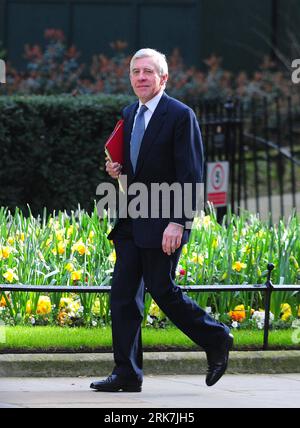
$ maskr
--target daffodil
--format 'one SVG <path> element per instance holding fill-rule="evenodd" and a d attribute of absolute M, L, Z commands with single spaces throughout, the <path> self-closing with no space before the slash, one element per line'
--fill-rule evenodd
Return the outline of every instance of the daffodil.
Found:
<path fill-rule="evenodd" d="M 18 280 L 19 279 L 17 275 L 14 271 L 13 269 L 8 269 L 3 275 L 3 276 L 7 281 L 11 283 L 15 280 Z"/>
<path fill-rule="evenodd" d="M 292 312 L 291 307 L 288 303 L 282 303 L 280 309 L 281 307 L 281 319 L 284 321 L 288 321 L 291 316 L 292 316 Z"/>
<path fill-rule="evenodd" d="M 62 255 L 65 254 L 66 247 L 65 244 L 66 243 L 60 242 L 57 245 L 57 250 L 55 249 L 52 250 L 52 252 L 55 256 L 57 253 L 58 250 L 58 254 Z"/>
<path fill-rule="evenodd" d="M 15 241 L 14 237 L 10 237 L 7 239 L 7 243 L 12 246 L 13 245 Z"/>
<path fill-rule="evenodd" d="M 74 229 L 74 226 L 72 225 L 70 225 L 67 230 L 67 237 L 70 238 L 70 237 L 73 233 Z"/>
<path fill-rule="evenodd" d="M 88 239 L 90 241 L 92 241 L 95 235 L 95 233 L 92 229 L 89 234 Z"/>
<path fill-rule="evenodd" d="M 198 254 L 194 252 L 193 251 L 191 261 L 196 264 L 198 264 L 196 263 L 200 264 L 202 267 L 204 263 L 204 256 L 200 254 Z"/>
<path fill-rule="evenodd" d="M 64 229 L 59 229 L 61 230 L 57 230 L 55 233 L 56 239 L 59 241 L 63 241 L 64 239 L 64 233 L 65 233 Z"/>
<path fill-rule="evenodd" d="M 71 273 L 71 277 L 72 281 L 79 281 L 82 277 L 83 270 L 76 270 L 78 271 L 74 271 Z"/>
<path fill-rule="evenodd" d="M 45 315 L 50 313 L 51 311 L 51 302 L 50 297 L 46 296 L 40 296 L 39 299 L 37 307 L 37 314 L 40 315 Z"/>
<path fill-rule="evenodd" d="M 116 252 L 117 251 L 113 250 L 108 257 L 108 260 L 113 263 L 117 262 L 116 261 Z"/>
<path fill-rule="evenodd" d="M 65 269 L 70 272 L 73 272 L 75 269 L 74 264 L 71 262 L 70 262 L 66 264 Z"/>
<path fill-rule="evenodd" d="M 235 271 L 240 272 L 241 270 L 246 268 L 248 266 L 244 263 L 239 261 L 237 261 L 232 265 L 232 269 Z"/>
<path fill-rule="evenodd" d="M 81 255 L 87 254 L 85 255 L 90 255 L 90 251 L 88 249 L 87 245 L 83 243 L 82 239 L 81 239 L 75 243 L 72 247 L 72 252 L 77 252 Z"/>
<path fill-rule="evenodd" d="M 187 254 L 188 250 L 188 248 L 186 244 L 182 247 L 182 254 L 185 255 Z"/>
<path fill-rule="evenodd" d="M 2 247 L 0 245 L 0 259 L 8 259 L 12 251 L 11 247 L 6 246 Z"/>
<path fill-rule="evenodd" d="M 206 229 L 207 228 L 211 225 L 212 222 L 211 221 L 210 215 L 208 215 L 204 217 L 203 220 L 203 225 Z"/>

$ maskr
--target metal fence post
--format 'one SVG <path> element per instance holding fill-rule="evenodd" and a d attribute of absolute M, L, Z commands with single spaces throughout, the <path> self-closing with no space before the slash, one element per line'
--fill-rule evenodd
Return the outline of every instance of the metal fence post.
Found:
<path fill-rule="evenodd" d="M 265 299 L 265 310 L 264 329 L 264 333 L 263 350 L 267 350 L 268 348 L 269 325 L 270 317 L 270 310 L 271 296 L 273 288 L 273 285 L 271 279 L 271 273 L 275 266 L 271 263 L 269 263 L 267 267 L 268 271 L 267 282 L 266 280 L 265 286 L 266 284 Z"/>

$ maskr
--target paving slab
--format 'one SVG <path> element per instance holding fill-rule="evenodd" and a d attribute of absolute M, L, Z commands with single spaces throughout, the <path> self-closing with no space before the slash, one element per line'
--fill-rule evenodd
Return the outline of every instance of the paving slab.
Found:
<path fill-rule="evenodd" d="M 182 376 L 145 376 L 142 393 L 104 393 L 90 390 L 89 385 L 96 378 L 0 378 L 0 408 L 100 408 L 107 409 L 107 415 L 110 409 L 117 409 L 136 408 L 140 409 L 155 408 L 159 409 L 168 408 L 263 408 L 298 408 L 300 404 L 300 374 L 254 375 L 230 375 L 226 374 L 214 387 L 206 387 L 205 382 L 205 376 L 201 375 L 194 376 L 190 375 Z"/>

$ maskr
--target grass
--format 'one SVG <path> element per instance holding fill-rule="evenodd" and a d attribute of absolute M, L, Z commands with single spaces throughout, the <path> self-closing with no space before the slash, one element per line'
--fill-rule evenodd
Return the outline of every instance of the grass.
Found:
<path fill-rule="evenodd" d="M 6 327 L 2 336 L 2 344 L 0 341 L 0 352 L 44 352 L 49 351 L 53 352 L 98 351 L 111 351 L 112 347 L 111 336 L 111 327 L 104 327 L 95 329 L 81 328 L 39 327 L 18 327 Z M 192 341 L 176 328 L 159 329 L 147 328 L 143 328 L 143 340 L 144 350 L 150 349 L 153 350 L 195 350 L 199 348 Z M 235 349 L 261 349 L 263 341 L 263 331 L 247 330 L 234 331 L 235 343 Z M 300 349 L 300 346 L 293 344 L 292 337 L 293 330 L 276 330 L 270 332 L 269 339 L 270 348 L 285 349 L 287 348 Z"/>

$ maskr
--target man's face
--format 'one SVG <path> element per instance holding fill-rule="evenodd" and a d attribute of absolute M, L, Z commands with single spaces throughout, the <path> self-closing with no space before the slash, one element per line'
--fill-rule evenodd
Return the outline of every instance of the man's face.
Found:
<path fill-rule="evenodd" d="M 132 69 L 130 73 L 130 78 L 132 87 L 136 95 L 141 101 L 144 104 L 150 100 L 156 95 L 157 95 L 164 86 L 168 79 L 168 75 L 160 76 L 153 60 L 151 57 L 146 57 L 144 58 L 139 58 L 134 61 Z"/>

